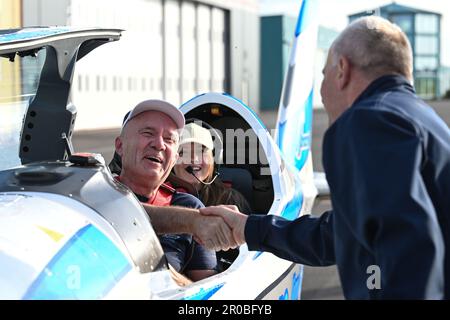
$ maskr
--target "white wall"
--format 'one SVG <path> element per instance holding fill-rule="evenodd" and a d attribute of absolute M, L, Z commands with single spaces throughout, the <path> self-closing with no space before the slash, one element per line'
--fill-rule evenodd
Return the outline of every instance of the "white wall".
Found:
<path fill-rule="evenodd" d="M 181 33 L 181 48 L 182 52 L 181 59 L 181 77 L 182 95 L 181 100 L 186 101 L 195 96 L 197 89 L 197 70 L 199 62 L 197 58 L 198 57 L 197 52 L 198 52 L 196 40 L 196 26 L 195 15 L 196 17 L 195 7 L 193 3 L 185 1 L 186 2 L 182 2 L 181 11 L 181 20 L 182 24 Z"/>
<path fill-rule="evenodd" d="M 226 57 L 224 40 L 225 12 L 222 8 L 232 8 L 231 37 L 232 89 L 230 93 L 257 109 L 259 102 L 259 20 L 254 0 L 214 1 L 183 1 L 165 0 L 154 0 L 24 0 L 24 25 L 69 25 L 81 27 L 124 28 L 122 39 L 116 43 L 106 44 L 96 49 L 77 63 L 71 95 L 78 112 L 75 130 L 114 127 L 120 126 L 124 114 L 142 100 L 152 98 L 164 99 L 176 105 L 180 104 L 198 94 L 210 91 L 223 92 L 226 75 L 225 62 Z M 217 9 L 208 5 L 217 3 L 221 6 Z"/>
<path fill-rule="evenodd" d="M 23 23 L 22 23 L 24 27 L 31 26 L 66 25 L 67 23 L 67 10 L 70 4 L 70 0 L 22 0 L 23 6 Z"/>
<path fill-rule="evenodd" d="M 248 12 L 235 10 L 231 12 L 231 39 L 230 43 L 231 57 L 231 63 L 232 85 L 231 90 L 232 94 L 239 98 L 256 111 L 259 109 L 259 80 L 260 74 L 259 70 L 260 52 L 260 21 L 259 16 Z"/>
<path fill-rule="evenodd" d="M 96 49 L 77 63 L 72 90 L 72 99 L 78 110 L 75 130 L 94 128 L 116 127 L 120 125 L 124 114 L 142 100 L 152 98 L 163 98 L 161 83 L 162 75 L 162 54 L 161 17 L 162 8 L 159 1 L 130 0 L 126 1 L 112 0 L 102 0 L 88 1 L 82 0 L 72 0 L 68 20 L 69 25 L 85 27 L 96 26 L 125 29 L 121 41 L 104 45 Z"/>

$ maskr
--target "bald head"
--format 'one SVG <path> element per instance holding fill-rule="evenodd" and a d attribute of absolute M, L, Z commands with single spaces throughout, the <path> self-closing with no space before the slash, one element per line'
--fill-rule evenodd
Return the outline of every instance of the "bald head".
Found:
<path fill-rule="evenodd" d="M 339 36 L 333 44 L 332 49 L 335 62 L 340 55 L 345 56 L 353 66 L 357 68 L 370 79 L 374 79 L 384 75 L 393 74 L 402 75 L 412 82 L 412 49 L 407 37 L 399 27 L 385 19 L 374 16 L 367 16 L 359 19 L 350 24 Z"/>

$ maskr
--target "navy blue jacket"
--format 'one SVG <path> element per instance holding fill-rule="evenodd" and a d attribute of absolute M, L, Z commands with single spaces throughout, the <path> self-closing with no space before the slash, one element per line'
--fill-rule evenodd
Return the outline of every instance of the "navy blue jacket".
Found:
<path fill-rule="evenodd" d="M 292 222 L 273 216 L 250 216 L 246 225 L 245 234 L 248 245 L 251 250 L 269 251 L 282 258 L 313 266 L 337 265 L 345 297 L 352 299 L 431 299 L 450 298 L 450 130 L 434 111 L 416 96 L 413 87 L 401 76 L 384 76 L 373 82 L 326 132 L 323 144 L 323 163 L 330 188 L 333 210 L 319 217 L 303 216 Z M 379 267 L 381 279 L 381 289 L 374 289 L 366 283 L 373 284 L 374 265 Z"/>

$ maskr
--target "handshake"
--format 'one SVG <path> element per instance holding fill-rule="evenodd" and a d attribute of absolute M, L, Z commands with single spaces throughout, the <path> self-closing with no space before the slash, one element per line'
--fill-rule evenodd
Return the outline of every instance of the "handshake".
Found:
<path fill-rule="evenodd" d="M 200 213 L 194 221 L 192 228 L 192 233 L 195 240 L 202 245 L 209 249 L 218 251 L 223 250 L 233 249 L 241 245 L 246 242 L 244 232 L 248 216 L 240 213 L 237 207 L 233 205 L 223 205 L 219 206 L 213 206 L 199 209 Z"/>

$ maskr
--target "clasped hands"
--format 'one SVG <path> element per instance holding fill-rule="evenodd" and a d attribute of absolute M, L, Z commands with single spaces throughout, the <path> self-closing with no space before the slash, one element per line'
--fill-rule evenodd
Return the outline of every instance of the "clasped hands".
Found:
<path fill-rule="evenodd" d="M 245 226 L 248 216 L 240 213 L 237 207 L 233 205 L 222 205 L 218 206 L 213 206 L 199 209 L 200 213 L 194 227 L 193 234 L 195 240 L 207 248 L 215 251 L 233 249 L 245 243 L 245 236 L 244 234 Z"/>

